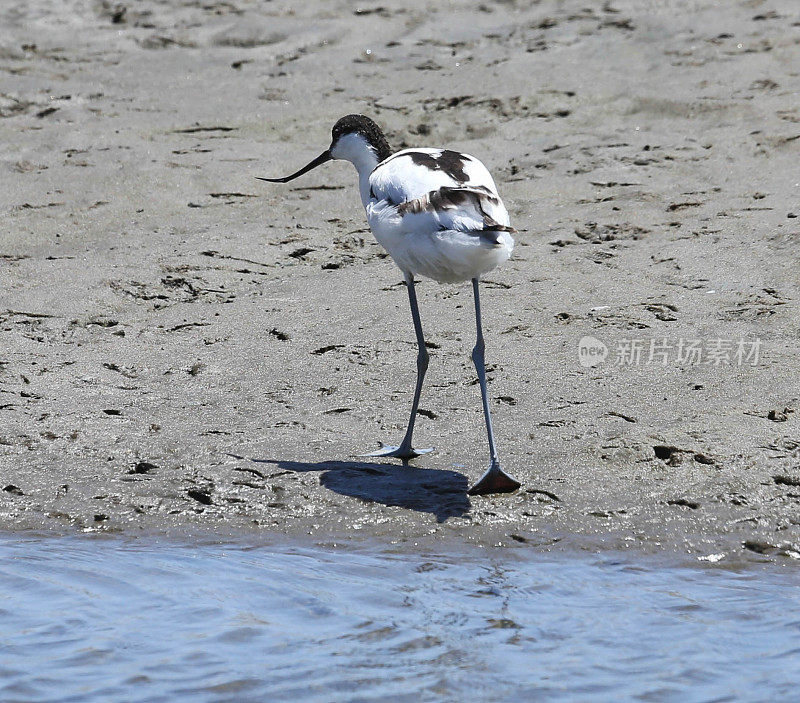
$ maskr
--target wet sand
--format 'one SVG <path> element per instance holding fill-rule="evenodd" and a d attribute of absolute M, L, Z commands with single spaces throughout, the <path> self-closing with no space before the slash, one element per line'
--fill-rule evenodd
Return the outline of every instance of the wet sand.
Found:
<path fill-rule="evenodd" d="M 449 538 L 485 543 L 676 550 L 698 556 L 787 561 L 800 556 L 800 392 L 798 388 L 798 242 L 800 238 L 800 11 L 794 2 L 624 2 L 457 3 L 438 9 L 417 1 L 399 8 L 328 1 L 294 8 L 295 3 L 45 3 L 2 9 L 0 116 L 0 271 L 0 527 L 10 530 L 186 530 L 282 532 L 333 541 L 368 535 L 412 544 Z M 367 231 L 351 165 L 334 162 L 285 187 L 253 180 L 292 172 L 327 147 L 334 119 L 351 112 L 367 113 L 384 127 L 393 146 L 447 146 L 476 155 L 494 174 L 519 234 L 514 259 L 486 278 L 483 301 L 492 404 L 502 462 L 524 487 L 514 495 L 468 498 L 464 492 L 489 463 L 478 392 L 471 363 L 473 317 L 470 287 L 420 283 L 417 293 L 432 354 L 415 443 L 438 448 L 411 468 L 352 457 L 403 436 L 415 371 L 413 333 L 400 273 Z M 760 343 L 758 360 L 678 359 L 680 340 L 696 340 L 708 351 L 718 341 Z M 604 342 L 610 356 L 594 368 L 579 364 L 578 342 L 587 335 Z M 633 340 L 645 350 L 637 364 L 618 356 Z M 651 344 L 666 341 L 667 352 L 650 357 Z"/>

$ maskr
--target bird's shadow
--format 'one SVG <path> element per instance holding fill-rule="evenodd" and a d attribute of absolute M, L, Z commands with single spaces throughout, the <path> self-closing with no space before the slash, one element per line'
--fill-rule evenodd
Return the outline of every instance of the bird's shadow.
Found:
<path fill-rule="evenodd" d="M 333 492 L 367 501 L 433 514 L 440 524 L 451 517 L 459 517 L 468 512 L 471 506 L 467 493 L 468 481 L 466 476 L 454 470 L 438 470 L 393 464 L 355 461 L 326 461 L 311 463 L 270 459 L 252 459 L 255 463 L 272 464 L 281 469 L 296 472 L 321 472 L 320 484 Z"/>

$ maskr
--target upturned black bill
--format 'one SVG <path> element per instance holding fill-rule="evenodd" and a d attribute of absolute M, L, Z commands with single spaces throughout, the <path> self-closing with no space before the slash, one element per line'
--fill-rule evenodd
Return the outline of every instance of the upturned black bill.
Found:
<path fill-rule="evenodd" d="M 285 183 L 298 177 L 328 161 L 333 159 L 328 149 L 311 162 L 293 174 L 280 178 L 270 178 L 256 177 L 257 179 L 270 182 L 274 182 Z"/>

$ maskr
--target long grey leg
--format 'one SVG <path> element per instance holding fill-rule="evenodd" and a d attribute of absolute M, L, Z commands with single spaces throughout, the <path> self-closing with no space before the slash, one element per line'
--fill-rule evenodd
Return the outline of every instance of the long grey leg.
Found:
<path fill-rule="evenodd" d="M 501 469 L 495 445 L 489 405 L 485 369 L 485 345 L 482 330 L 479 288 L 479 278 L 472 279 L 475 306 L 477 339 L 472 355 L 480 386 L 484 414 L 487 431 L 490 454 L 490 467 L 478 482 L 469 489 L 468 493 L 472 495 L 515 491 L 521 484 L 508 475 Z"/>
<path fill-rule="evenodd" d="M 485 346 L 482 330 L 479 290 L 479 279 L 475 277 L 472 281 L 474 296 L 476 319 L 477 340 L 472 353 L 472 358 L 478 376 L 487 431 L 491 462 L 492 466 L 499 465 L 495 444 L 489 405 L 485 369 L 485 360 L 484 356 Z"/>
<path fill-rule="evenodd" d="M 409 273 L 404 273 L 418 348 L 417 363 L 417 379 L 408 426 L 404 437 L 399 447 L 385 446 L 364 456 L 389 456 L 399 458 L 405 463 L 410 459 L 425 453 L 432 451 L 432 449 L 413 449 L 412 444 L 412 439 L 424 378 L 428 367 L 429 357 L 425 344 L 415 289 L 413 275 Z"/>
<path fill-rule="evenodd" d="M 416 338 L 418 346 L 417 365 L 417 379 L 408 427 L 400 446 L 400 452 L 411 452 L 412 438 L 422 388 L 429 361 L 429 356 L 425 344 L 414 283 L 414 279 L 412 273 L 407 273 L 405 277 Z"/>

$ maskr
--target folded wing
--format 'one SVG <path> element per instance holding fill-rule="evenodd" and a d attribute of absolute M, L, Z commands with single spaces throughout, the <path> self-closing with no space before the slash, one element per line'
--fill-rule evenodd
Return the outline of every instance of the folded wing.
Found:
<path fill-rule="evenodd" d="M 391 156 L 379 164 L 370 175 L 370 183 L 374 196 L 380 200 L 385 199 L 395 204 L 418 198 L 429 192 L 445 187 L 463 187 L 472 188 L 479 187 L 496 196 L 496 187 L 492 178 L 485 166 L 477 159 L 469 155 L 442 149 L 420 148 L 403 150 Z"/>
<path fill-rule="evenodd" d="M 441 149 L 408 149 L 391 156 L 376 167 L 370 176 L 371 196 L 377 204 L 394 211 L 402 220 L 401 229 L 410 232 L 453 230 L 465 232 L 484 232 L 491 241 L 491 232 L 512 231 L 506 209 L 497 193 L 495 183 L 485 166 L 478 160 L 468 155 Z"/>
<path fill-rule="evenodd" d="M 428 228 L 442 230 L 453 230 L 467 232 L 516 232 L 509 224 L 508 215 L 499 197 L 475 188 L 443 187 L 437 190 L 431 191 L 418 198 L 406 201 L 397 206 L 397 212 L 406 221 L 410 230 L 419 230 L 424 217 Z"/>

